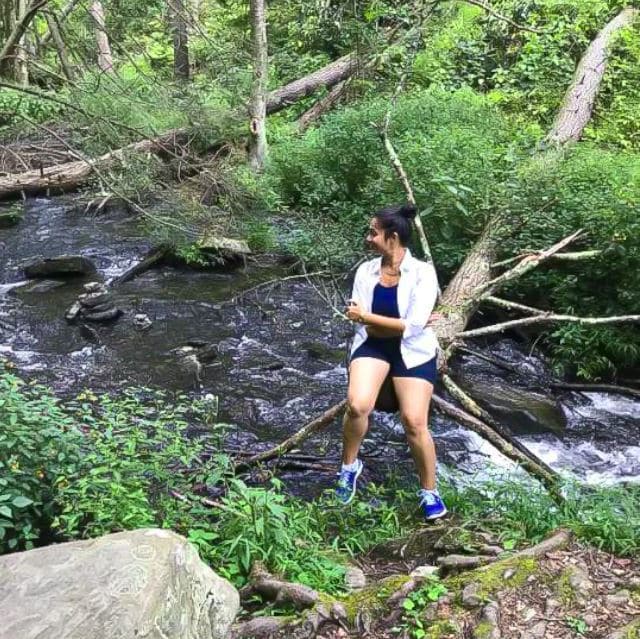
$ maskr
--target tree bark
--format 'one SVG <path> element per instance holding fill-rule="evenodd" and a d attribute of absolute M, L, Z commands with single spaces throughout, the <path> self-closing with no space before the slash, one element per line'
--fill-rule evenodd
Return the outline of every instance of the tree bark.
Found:
<path fill-rule="evenodd" d="M 66 48 L 59 29 L 58 26 L 56 17 L 49 12 L 46 16 L 49 33 L 56 49 L 61 66 L 62 71 L 65 76 L 70 82 L 74 82 L 74 71 L 68 60 Z"/>
<path fill-rule="evenodd" d="M 0 53 L 0 67 L 5 66 L 6 61 L 10 56 L 14 55 L 14 50 L 19 43 L 38 11 L 46 5 L 49 0 L 31 0 L 24 13 L 17 21 L 13 29 L 10 33 Z"/>
<path fill-rule="evenodd" d="M 268 152 L 266 135 L 268 63 L 266 22 L 266 5 L 265 0 L 250 0 L 250 9 L 253 56 L 253 82 L 249 107 L 250 127 L 249 161 L 253 169 L 258 171 L 262 169 Z"/>
<path fill-rule="evenodd" d="M 173 42 L 174 60 L 174 79 L 180 81 L 188 81 L 190 77 L 189 50 L 188 48 L 189 40 L 187 14 L 187 7 L 184 0 L 168 0 L 168 9 L 169 19 Z"/>
<path fill-rule="evenodd" d="M 28 51 L 27 44 L 27 31 L 25 30 L 18 42 L 15 48 L 15 73 L 16 81 L 19 86 L 26 87 L 29 85 Z M 27 11 L 27 4 L 26 0 L 17 0 L 16 11 L 18 22 Z"/>
<path fill-rule="evenodd" d="M 579 140 L 585 127 L 591 118 L 595 102 L 608 61 L 608 49 L 613 36 L 623 28 L 631 24 L 640 14 L 640 10 L 628 7 L 623 10 L 601 30 L 589 46 L 582 58 L 576 70 L 573 81 L 566 94 L 561 108 L 546 141 L 551 143 L 560 144 Z"/>
<path fill-rule="evenodd" d="M 268 114 L 274 113 L 287 107 L 302 98 L 310 95 L 323 86 L 329 88 L 345 80 L 353 74 L 358 68 L 358 60 L 355 54 L 349 54 L 308 75 L 269 93 L 266 108 Z"/>
<path fill-rule="evenodd" d="M 108 35 L 106 31 L 104 10 L 100 0 L 93 0 L 89 11 L 93 21 L 98 52 L 97 60 L 100 70 L 105 73 L 114 73 L 113 60 Z"/>

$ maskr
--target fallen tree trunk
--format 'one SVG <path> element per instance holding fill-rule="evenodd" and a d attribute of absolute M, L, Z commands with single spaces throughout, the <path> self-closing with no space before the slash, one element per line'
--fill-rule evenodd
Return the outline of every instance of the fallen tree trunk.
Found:
<path fill-rule="evenodd" d="M 613 36 L 623 28 L 630 25 L 640 14 L 640 10 L 629 7 L 623 10 L 601 30 L 586 51 L 577 68 L 573 81 L 566 94 L 563 105 L 545 141 L 558 144 L 563 144 L 571 140 L 578 141 L 584 129 L 591 118 L 595 102 L 608 61 L 608 49 Z"/>
<path fill-rule="evenodd" d="M 0 200 L 22 194 L 34 194 L 50 190 L 61 192 L 75 189 L 85 184 L 95 171 L 104 169 L 122 160 L 127 153 L 159 153 L 173 148 L 183 142 L 184 133 L 176 130 L 154 139 L 137 142 L 117 150 L 105 154 L 97 158 L 75 161 L 21 173 L 0 176 Z"/>
<path fill-rule="evenodd" d="M 309 96 L 321 87 L 330 88 L 346 79 L 356 71 L 359 63 L 356 55 L 349 54 L 304 77 L 294 81 L 268 94 L 266 111 L 268 115 L 281 110 L 300 99 Z"/>

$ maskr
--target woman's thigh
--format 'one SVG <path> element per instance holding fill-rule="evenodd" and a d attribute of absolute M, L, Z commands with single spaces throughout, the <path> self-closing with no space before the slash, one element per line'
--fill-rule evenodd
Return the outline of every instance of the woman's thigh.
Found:
<path fill-rule="evenodd" d="M 367 357 L 359 357 L 352 360 L 349 369 L 348 403 L 350 408 L 359 412 L 370 412 L 373 408 L 381 387 L 390 369 L 390 364 L 382 359 Z"/>
<path fill-rule="evenodd" d="M 392 379 L 399 406 L 401 418 L 406 428 L 409 423 L 414 427 L 422 424 L 427 425 L 429 407 L 433 391 L 433 384 L 423 379 L 411 377 L 393 377 Z"/>

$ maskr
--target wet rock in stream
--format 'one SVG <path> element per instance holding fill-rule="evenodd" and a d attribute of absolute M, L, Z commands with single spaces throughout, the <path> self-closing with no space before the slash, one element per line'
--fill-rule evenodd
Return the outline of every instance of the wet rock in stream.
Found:
<path fill-rule="evenodd" d="M 73 321 L 77 319 L 83 319 L 94 322 L 107 322 L 115 319 L 123 313 L 115 304 L 112 293 L 107 289 L 105 285 L 98 282 L 89 282 L 83 286 L 85 292 L 79 296 L 77 300 L 68 310 L 64 317 L 69 321 Z"/>
<path fill-rule="evenodd" d="M 96 272 L 96 268 L 92 261 L 82 255 L 62 255 L 54 257 L 46 257 L 38 256 L 31 258 L 23 264 L 24 273 L 27 278 L 41 278 L 75 276 L 92 274 Z"/>

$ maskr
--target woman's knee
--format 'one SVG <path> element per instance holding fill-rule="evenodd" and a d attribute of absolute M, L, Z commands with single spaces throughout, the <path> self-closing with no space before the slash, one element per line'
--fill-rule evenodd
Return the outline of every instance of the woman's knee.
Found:
<path fill-rule="evenodd" d="M 350 417 L 357 418 L 368 418 L 374 407 L 374 402 L 373 402 L 367 398 L 349 396 L 347 399 L 347 412 Z"/>
<path fill-rule="evenodd" d="M 426 416 L 411 414 L 401 413 L 401 421 L 404 427 L 406 435 L 408 439 L 416 439 L 428 432 Z"/>

